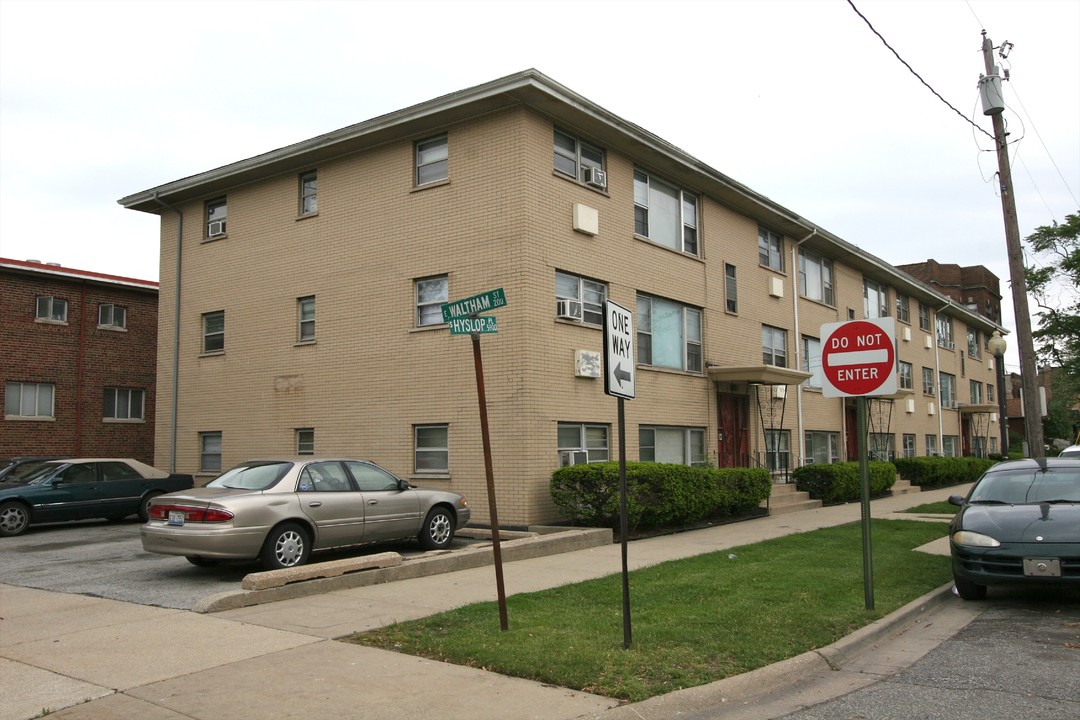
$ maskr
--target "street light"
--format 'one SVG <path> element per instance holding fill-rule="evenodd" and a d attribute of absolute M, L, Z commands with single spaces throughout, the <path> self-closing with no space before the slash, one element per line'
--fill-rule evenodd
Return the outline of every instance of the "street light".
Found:
<path fill-rule="evenodd" d="M 1001 453 L 1002 457 L 1008 457 L 1009 447 L 1008 430 L 1006 414 L 1006 405 L 1004 363 L 1003 357 L 1008 346 L 998 330 L 994 330 L 992 336 L 987 343 L 987 347 L 996 359 L 996 364 L 998 383 L 998 393 L 999 415 L 1001 438 Z"/>

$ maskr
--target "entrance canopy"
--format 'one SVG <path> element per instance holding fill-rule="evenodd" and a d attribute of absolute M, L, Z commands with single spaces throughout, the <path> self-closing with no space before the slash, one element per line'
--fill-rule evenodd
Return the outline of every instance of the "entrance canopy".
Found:
<path fill-rule="evenodd" d="M 750 384 L 773 385 L 799 385 L 807 379 L 812 377 L 812 373 L 789 368 L 765 365 L 739 367 L 707 367 L 708 378 L 718 382 L 744 382 Z"/>

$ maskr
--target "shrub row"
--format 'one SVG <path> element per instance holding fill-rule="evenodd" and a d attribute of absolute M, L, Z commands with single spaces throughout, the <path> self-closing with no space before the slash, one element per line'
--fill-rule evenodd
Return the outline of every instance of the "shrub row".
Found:
<path fill-rule="evenodd" d="M 857 501 L 861 499 L 860 471 L 858 462 L 841 462 L 841 463 L 805 465 L 796 469 L 793 474 L 797 489 L 809 493 L 812 499 L 818 499 L 827 504 L 837 504 Z M 891 462 L 869 461 L 868 466 L 870 492 L 872 496 L 882 495 L 891 489 L 896 479 L 897 469 Z"/>
<path fill-rule="evenodd" d="M 913 484 L 925 488 L 941 487 L 974 482 L 990 467 L 996 464 L 997 460 L 971 457 L 919 457 L 898 459 L 894 461 L 901 478 L 909 481 Z"/>
<path fill-rule="evenodd" d="M 749 511 L 771 494 L 771 476 L 763 468 L 743 468 L 725 469 L 645 462 L 626 462 L 628 526 L 630 530 L 682 526 L 720 515 L 735 515 Z M 618 529 L 620 524 L 619 462 L 604 462 L 567 466 L 554 472 L 550 481 L 553 501 L 567 519 L 577 524 Z"/>

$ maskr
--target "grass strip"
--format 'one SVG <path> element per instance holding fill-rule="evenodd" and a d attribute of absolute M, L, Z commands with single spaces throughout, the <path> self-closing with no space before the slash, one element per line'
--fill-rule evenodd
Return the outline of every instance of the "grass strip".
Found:
<path fill-rule="evenodd" d="M 913 507 L 901 512 L 916 514 L 943 514 L 954 515 L 960 508 L 945 501 L 929 503 Z"/>
<path fill-rule="evenodd" d="M 950 558 L 911 551 L 946 534 L 945 523 L 873 520 L 872 537 L 875 611 L 865 610 L 861 526 L 856 523 L 779 538 L 640 569 L 630 573 L 632 645 L 623 649 L 621 574 L 507 598 L 509 631 L 500 632 L 496 602 L 482 603 L 352 636 L 348 641 L 515 676 L 633 702 L 745 672 L 825 646 L 882 617 L 950 580 Z"/>

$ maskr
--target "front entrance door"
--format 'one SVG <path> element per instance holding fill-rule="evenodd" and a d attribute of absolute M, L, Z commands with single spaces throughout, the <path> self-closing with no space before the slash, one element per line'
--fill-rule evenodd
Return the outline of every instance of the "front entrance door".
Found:
<path fill-rule="evenodd" d="M 718 411 L 718 429 L 717 448 L 718 466 L 722 468 L 750 467 L 748 435 L 748 396 L 717 391 Z"/>

